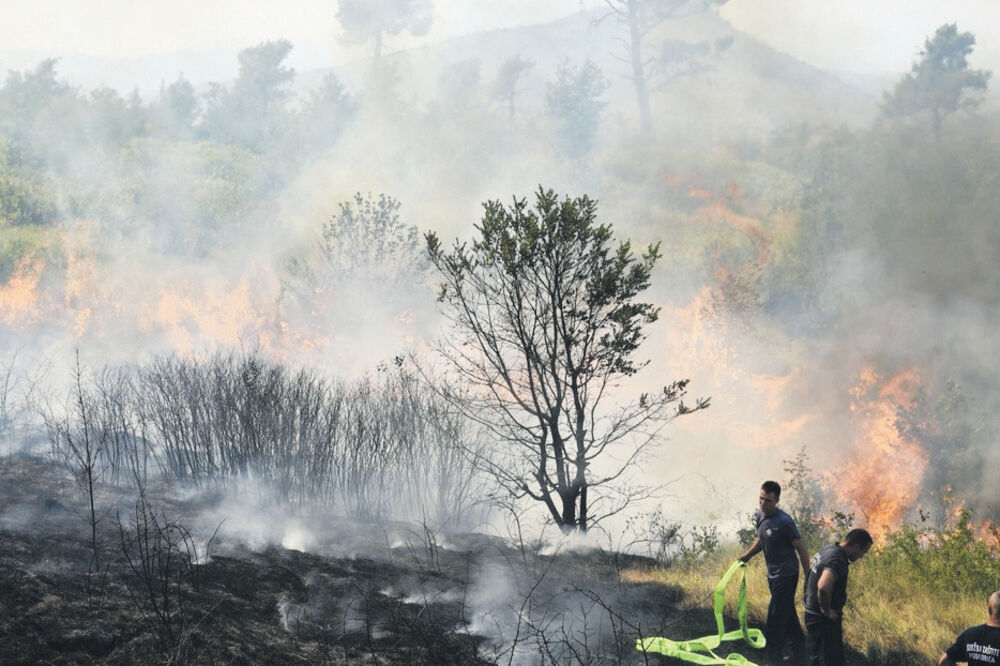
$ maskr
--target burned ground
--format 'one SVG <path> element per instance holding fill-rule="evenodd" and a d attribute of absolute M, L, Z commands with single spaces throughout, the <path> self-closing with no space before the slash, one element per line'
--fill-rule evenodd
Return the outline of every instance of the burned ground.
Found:
<path fill-rule="evenodd" d="M 316 535 L 309 554 L 270 543 L 249 544 L 226 525 L 219 492 L 179 493 L 160 486 L 145 489 L 146 507 L 154 521 L 144 535 L 146 551 L 136 550 L 136 491 L 100 486 L 96 560 L 83 493 L 66 470 L 46 459 L 24 456 L 3 459 L 0 471 L 0 664 L 177 663 L 206 664 L 451 664 L 560 662 L 564 659 L 592 663 L 642 663 L 632 646 L 636 634 L 668 614 L 679 598 L 659 586 L 621 585 L 619 573 L 625 566 L 651 566 L 651 561 L 599 552 L 547 554 L 480 535 L 442 535 L 417 525 L 361 525 L 302 508 L 297 514 L 305 529 Z M 168 548 L 167 526 L 175 525 L 191 536 L 192 550 L 175 537 Z"/>
<path fill-rule="evenodd" d="M 140 663 L 262 664 L 347 663 L 484 663 L 475 656 L 478 638 L 462 632 L 461 603 L 431 599 L 415 604 L 392 592 L 418 583 L 442 588 L 459 587 L 464 582 L 400 559 L 324 557 L 271 546 L 256 552 L 219 534 L 205 563 L 175 569 L 162 567 L 152 591 L 129 565 L 120 544 L 133 501 L 102 488 L 104 511 L 98 528 L 100 560 L 93 562 L 89 528 L 79 493 L 71 478 L 50 462 L 36 458 L 6 459 L 0 467 L 0 654 L 1 664 Z M 153 500 L 174 523 L 191 520 L 213 500 L 211 496 L 179 501 L 162 496 Z M 172 553 L 179 565 L 186 553 Z"/>
<path fill-rule="evenodd" d="M 300 507 L 295 516 L 302 529 L 314 535 L 308 553 L 251 538 L 228 526 L 221 492 L 180 492 L 163 487 L 147 487 L 148 506 L 156 506 L 157 525 L 190 525 L 194 551 L 175 548 L 170 564 L 148 553 L 147 581 L 129 565 L 128 551 L 136 564 L 134 544 L 122 536 L 135 528 L 135 491 L 101 486 L 96 563 L 82 494 L 69 472 L 45 458 L 22 456 L 0 460 L 0 665 L 31 664 L 607 664 L 680 664 L 674 660 L 635 651 L 636 637 L 659 635 L 688 639 L 714 631 L 711 599 L 690 599 L 678 588 L 622 574 L 657 567 L 651 559 L 598 550 L 549 552 L 540 546 L 515 548 L 506 542 L 479 534 L 441 534 L 418 525 L 357 523 Z M 906 654 L 885 655 L 877 663 L 908 663 Z M 850 653 L 851 665 L 873 663 L 858 653 Z M 745 646 L 734 644 L 726 647 L 747 655 Z M 275 523 L 275 516 L 260 514 L 259 521 Z M 727 627 L 735 628 L 736 618 L 726 617 Z"/>

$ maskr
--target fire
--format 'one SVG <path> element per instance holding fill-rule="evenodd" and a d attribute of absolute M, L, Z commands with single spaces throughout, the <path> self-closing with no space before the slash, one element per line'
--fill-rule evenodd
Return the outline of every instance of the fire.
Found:
<path fill-rule="evenodd" d="M 80 341 L 86 334 L 98 301 L 103 295 L 100 289 L 101 281 L 99 275 L 99 268 L 96 261 L 93 257 L 77 253 L 71 244 L 67 244 L 67 256 L 66 279 L 63 296 L 63 301 L 68 315 L 73 319 L 73 338 Z"/>
<path fill-rule="evenodd" d="M 176 288 L 164 290 L 152 300 L 139 304 L 138 316 L 141 330 L 163 332 L 174 350 L 187 354 L 197 351 L 200 345 L 209 342 L 232 346 L 240 344 L 242 336 L 250 333 L 258 335 L 258 341 L 265 346 L 268 340 L 266 332 L 270 327 L 266 325 L 266 315 L 260 311 L 254 301 L 249 276 L 243 275 L 231 287 L 211 288 L 201 284 L 193 283 L 182 284 Z"/>
<path fill-rule="evenodd" d="M 888 533 L 899 526 L 917 498 L 928 463 L 922 444 L 901 432 L 900 423 L 904 411 L 912 406 L 920 383 L 919 372 L 910 368 L 885 381 L 872 366 L 865 366 L 860 370 L 858 382 L 851 390 L 852 401 L 850 410 L 855 419 L 856 433 L 853 456 L 845 466 L 834 473 L 832 482 L 839 500 L 853 507 L 867 523 L 867 528 L 878 542 L 882 542 Z"/>
<path fill-rule="evenodd" d="M 17 264 L 7 284 L 0 284 L 0 323 L 14 329 L 26 329 L 38 323 L 42 319 L 39 283 L 46 262 L 42 259 L 35 259 L 30 256 L 24 256 Z"/>
<path fill-rule="evenodd" d="M 1000 554 L 1000 526 L 990 519 L 973 525 L 973 530 L 975 538 L 979 541 L 986 543 L 992 552 L 996 554 Z"/>

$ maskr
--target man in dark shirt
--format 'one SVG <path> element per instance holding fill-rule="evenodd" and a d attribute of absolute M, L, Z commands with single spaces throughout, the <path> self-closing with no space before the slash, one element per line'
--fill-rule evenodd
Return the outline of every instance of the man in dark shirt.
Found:
<path fill-rule="evenodd" d="M 1000 664 L 1000 590 L 990 596 L 987 607 L 988 613 L 987 623 L 969 628 L 959 635 L 953 645 L 948 648 L 939 660 L 939 666 L 954 666 L 958 662 L 966 662 L 971 665 L 992 664 Z"/>
<path fill-rule="evenodd" d="M 871 547 L 873 540 L 869 533 L 862 529 L 852 529 L 841 542 L 830 544 L 822 548 L 813 559 L 809 569 L 803 603 L 805 608 L 804 617 L 811 644 L 811 666 L 844 666 L 844 657 L 842 623 L 842 612 L 847 600 L 847 586 L 849 565 L 861 559 Z"/>
<path fill-rule="evenodd" d="M 739 559 L 745 562 L 763 549 L 768 572 L 768 583 L 771 596 L 769 605 L 765 632 L 769 662 L 773 665 L 782 663 L 782 654 L 786 640 L 792 643 L 793 663 L 802 664 L 805 660 L 805 639 L 795 608 L 795 594 L 798 587 L 798 571 L 800 562 L 804 573 L 808 571 L 810 558 L 794 520 L 783 511 L 777 508 L 781 490 L 780 485 L 773 481 L 767 481 L 760 487 L 759 508 L 755 516 L 758 534 L 756 540 Z"/>

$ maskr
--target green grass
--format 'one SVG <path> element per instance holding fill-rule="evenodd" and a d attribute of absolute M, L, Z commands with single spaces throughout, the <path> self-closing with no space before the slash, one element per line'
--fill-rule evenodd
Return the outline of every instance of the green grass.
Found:
<path fill-rule="evenodd" d="M 861 655 L 863 662 L 882 666 L 903 664 L 918 666 L 935 664 L 943 651 L 964 628 L 985 622 L 987 594 L 969 591 L 968 581 L 949 580 L 920 575 L 918 568 L 891 543 L 888 547 L 872 552 L 851 567 L 847 607 L 844 614 L 845 642 L 848 648 Z M 738 545 L 727 546 L 696 562 L 678 562 L 669 567 L 626 571 L 624 580 L 675 586 L 683 591 L 680 612 L 711 608 L 711 593 L 722 574 L 742 550 Z M 769 596 L 762 557 L 758 556 L 748 565 L 747 580 L 749 594 L 748 623 L 763 628 Z M 687 639 L 714 633 L 714 624 L 701 627 L 679 626 L 668 637 L 676 639 Z M 924 545 L 919 555 L 928 561 L 955 556 L 954 552 L 934 545 Z M 736 582 L 731 585 L 726 601 L 727 629 L 735 627 Z M 979 580 L 981 589 L 1000 585 L 987 571 Z M 967 553 L 971 556 L 979 555 L 970 543 Z M 959 561 L 955 570 L 959 576 L 964 569 Z M 798 598 L 798 609 L 801 620 L 802 606 Z M 983 563 L 987 570 L 991 563 Z"/>

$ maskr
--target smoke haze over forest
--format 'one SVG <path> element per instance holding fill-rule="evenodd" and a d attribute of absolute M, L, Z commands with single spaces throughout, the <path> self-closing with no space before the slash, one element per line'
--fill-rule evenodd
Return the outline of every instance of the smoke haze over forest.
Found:
<path fill-rule="evenodd" d="M 997 283 L 1000 123 L 992 78 L 983 103 L 947 113 L 937 137 L 924 113 L 887 115 L 884 101 L 940 25 L 953 22 L 976 37 L 971 69 L 1000 67 L 1000 24 L 990 3 L 954 3 L 954 15 L 940 16 L 937 6 L 902 15 L 881 2 L 857 37 L 891 36 L 865 52 L 818 3 L 795 3 L 788 31 L 829 23 L 840 31 L 807 45 L 767 29 L 745 0 L 709 8 L 698 2 L 651 31 L 648 44 L 659 65 L 650 96 L 652 127 L 643 134 L 633 86 L 620 59 L 622 28 L 598 2 L 506 3 L 508 12 L 477 17 L 474 3 L 436 1 L 430 25 L 386 36 L 376 69 L 368 39 L 346 40 L 333 3 L 305 3 L 317 13 L 301 23 L 267 3 L 170 4 L 173 14 L 98 2 L 74 38 L 61 38 L 75 3 L 10 3 L 2 10 L 33 24 L 20 41 L 6 40 L 0 64 L 8 72 L 0 96 L 0 196 L 0 367 L 10 359 L 22 386 L 63 385 L 77 348 L 85 365 L 146 364 L 159 353 L 208 358 L 220 350 L 253 349 L 274 360 L 347 380 L 371 375 L 397 355 L 422 354 L 442 329 L 421 234 L 432 230 L 449 242 L 472 237 L 486 200 L 532 197 L 538 186 L 598 200 L 598 218 L 636 248 L 661 241 L 663 254 L 645 296 L 663 310 L 638 355 L 651 363 L 618 389 L 622 400 L 686 377 L 691 395 L 712 397 L 712 408 L 674 422 L 636 476 L 666 486 L 665 513 L 687 522 L 733 525 L 749 507 L 760 479 L 784 476 L 783 463 L 804 447 L 834 504 L 881 529 L 893 528 L 919 508 L 940 512 L 943 491 L 975 507 L 981 520 L 998 518 L 1000 495 L 982 472 L 997 465 L 1000 287 Z M 367 208 L 383 213 L 394 235 L 391 247 L 335 224 Z"/>

